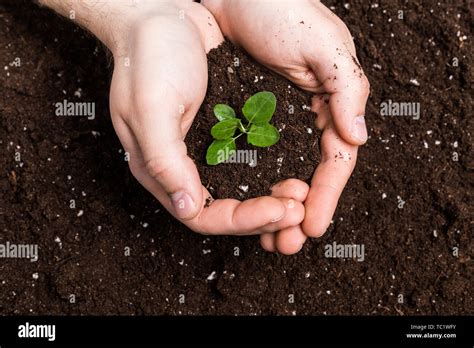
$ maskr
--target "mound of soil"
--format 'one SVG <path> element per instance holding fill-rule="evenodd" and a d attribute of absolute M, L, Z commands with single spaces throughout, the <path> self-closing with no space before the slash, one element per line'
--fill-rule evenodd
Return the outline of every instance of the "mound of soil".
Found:
<path fill-rule="evenodd" d="M 472 104 L 470 39 L 472 11 L 465 3 L 356 1 L 346 5 L 333 1 L 325 1 L 348 25 L 356 41 L 359 59 L 371 82 L 372 90 L 366 113 L 370 137 L 367 145 L 360 148 L 357 167 L 343 194 L 330 229 L 323 238 L 309 241 L 297 256 L 286 257 L 261 251 L 257 237 L 203 237 L 178 224 L 130 174 L 123 151 L 111 125 L 108 107 L 108 92 L 111 68 L 100 44 L 73 24 L 25 1 L 4 0 L 0 1 L 0 86 L 0 242 L 38 244 L 40 260 L 0 259 L 0 314 L 391 314 L 474 314 L 473 296 L 472 173 Z M 305 179 L 316 162 L 309 148 L 291 147 L 315 141 L 303 128 L 314 126 L 310 115 L 301 115 L 311 123 L 294 126 L 282 112 L 275 117 L 279 128 L 286 124 L 281 143 L 259 153 L 259 165 L 235 180 L 226 190 L 241 197 L 235 186 L 249 185 L 248 195 L 256 194 L 282 176 L 295 175 Z M 244 91 L 236 90 L 235 95 L 220 94 L 217 102 L 227 102 L 239 110 L 246 95 L 262 89 L 277 90 L 279 103 L 294 102 L 296 112 L 307 97 L 299 94 L 295 102 L 285 97 L 284 85 L 270 85 L 269 76 L 256 67 L 257 83 L 250 63 L 234 69 L 234 74 L 221 83 L 244 84 Z M 96 119 L 56 117 L 53 104 L 64 100 L 96 103 Z M 380 116 L 380 103 L 390 100 L 397 102 L 416 102 L 421 104 L 421 118 Z M 365 245 L 365 261 L 325 257 L 325 246 L 332 243 Z M 263 188 L 246 181 L 268 160 L 270 178 Z M 193 154 L 199 163 L 210 141 L 208 123 L 203 138 Z M 217 171 L 229 170 L 224 166 L 209 169 L 203 166 L 200 174 L 208 175 L 209 185 L 220 180 Z M 215 100 L 209 100 L 199 117 L 206 119 Z M 215 94 L 221 84 L 211 77 L 210 92 Z M 279 174 L 274 161 L 286 152 Z M 232 67 L 229 61 L 211 62 L 211 66 Z M 290 134 L 299 140 L 293 145 Z M 242 60 L 246 57 L 234 51 Z"/>
<path fill-rule="evenodd" d="M 257 63 L 241 50 L 226 41 L 217 48 L 210 51 L 208 55 L 208 65 L 209 79 L 206 97 L 186 138 L 186 143 L 191 157 L 195 160 L 203 183 L 215 198 L 227 198 L 246 199 L 269 194 L 270 186 L 286 178 L 296 178 L 309 182 L 319 161 L 319 132 L 314 126 L 315 114 L 309 110 L 311 103 L 311 94 L 300 90 L 287 80 Z M 218 122 L 213 113 L 213 107 L 217 104 L 226 104 L 235 109 L 238 118 L 244 119 L 241 110 L 246 100 L 259 91 L 270 91 L 276 95 L 277 107 L 271 122 L 280 132 L 280 141 L 268 148 L 260 148 L 248 144 L 245 135 L 236 140 L 237 149 L 256 154 L 255 162 L 243 161 L 239 163 L 224 163 L 214 166 L 207 165 L 205 157 L 207 149 L 213 140 L 209 130 Z M 240 156 L 245 160 L 252 156 Z"/>

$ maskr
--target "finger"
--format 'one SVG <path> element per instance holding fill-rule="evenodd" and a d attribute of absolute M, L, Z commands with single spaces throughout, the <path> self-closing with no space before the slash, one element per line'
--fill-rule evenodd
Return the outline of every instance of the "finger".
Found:
<path fill-rule="evenodd" d="M 331 125 L 322 132 L 321 145 L 322 159 L 313 176 L 311 187 L 305 202 L 306 214 L 302 226 L 304 232 L 307 236 L 314 237 L 319 237 L 325 232 L 329 225 L 335 211 L 340 196 L 355 166 L 357 155 L 357 146 L 351 145 L 342 140 Z"/>
<path fill-rule="evenodd" d="M 289 227 L 282 229 L 271 237 L 272 245 L 271 246 L 279 252 L 285 255 L 291 255 L 300 251 L 307 238 L 308 237 L 304 234 L 300 225 L 294 225 Z M 305 200 L 309 191 L 309 186 L 303 181 L 296 179 L 288 179 L 278 183 L 271 188 L 272 192 L 272 196 L 286 197 L 290 197 L 293 199 L 301 202 Z M 268 246 L 271 241 L 266 241 Z M 264 243 L 263 239 L 260 243 Z M 270 237 L 265 237 L 269 239 Z"/>
<path fill-rule="evenodd" d="M 264 233 L 260 235 L 260 243 L 263 249 L 269 252 L 274 252 L 276 251 L 275 238 L 275 233 Z"/>
<path fill-rule="evenodd" d="M 300 180 L 291 178 L 292 179 L 287 179 L 280 182 L 271 187 L 271 197 L 280 197 L 291 198 L 300 202 L 302 202 L 305 200 L 309 190 L 309 186 L 304 182 Z"/>
<path fill-rule="evenodd" d="M 224 40 L 224 38 L 214 17 L 205 7 L 200 4 L 193 2 L 182 5 L 191 7 L 186 12 L 191 18 L 193 22 L 199 30 L 198 31 L 201 36 L 201 40 L 206 51 L 207 52 L 214 48 L 218 47 Z"/>
<path fill-rule="evenodd" d="M 342 41 L 337 41 L 327 46 L 320 55 L 310 55 L 308 59 L 310 66 L 315 72 L 319 80 L 323 83 L 325 91 L 330 94 L 329 103 L 329 108 L 332 115 L 334 124 L 338 132 L 346 142 L 355 145 L 363 145 L 367 140 L 367 131 L 365 121 L 365 108 L 370 89 L 369 83 L 361 67 L 356 58 L 350 51 L 348 46 Z"/>
<path fill-rule="evenodd" d="M 151 177 L 157 181 L 167 194 L 173 206 L 170 211 L 179 219 L 193 219 L 199 212 L 199 204 L 202 200 L 201 181 L 196 167 L 192 159 L 187 156 L 186 146 L 181 135 L 180 116 L 178 110 L 178 105 L 174 105 L 177 110 L 173 110 L 172 105 L 167 106 L 162 105 L 153 112 L 155 118 L 150 114 L 141 115 L 141 122 L 132 125 L 133 133 L 140 135 L 137 140 L 146 168 Z M 166 100 L 166 96 L 161 95 L 162 100 Z"/>
<path fill-rule="evenodd" d="M 291 198 L 276 198 L 280 200 L 285 207 L 285 213 L 284 218 L 278 221 L 270 223 L 260 228 L 255 234 L 270 232 L 275 232 L 291 226 L 295 226 L 300 224 L 303 220 L 305 215 L 305 209 L 303 203 Z"/>
<path fill-rule="evenodd" d="M 208 207 L 203 209 L 198 218 L 188 224 L 193 230 L 208 234 L 254 235 L 266 232 L 275 232 L 283 226 L 289 226 L 285 219 L 287 210 L 284 201 L 268 196 L 264 196 L 241 202 L 233 199 L 228 199 L 216 200 Z M 290 219 L 290 223 L 294 219 Z"/>
<path fill-rule="evenodd" d="M 172 204 L 171 213 L 182 221 L 196 217 L 199 212 L 202 199 L 201 183 L 197 169 L 192 159 L 188 157 L 183 132 L 191 123 L 204 97 L 207 83 L 207 76 L 204 69 L 194 69 L 191 65 L 199 67 L 206 66 L 206 56 L 204 50 L 198 45 L 193 44 L 193 40 L 199 40 L 198 34 L 191 32 L 182 38 L 182 44 L 187 46 L 188 50 L 179 50 L 180 46 L 167 47 L 164 40 L 157 40 L 144 48 L 139 40 L 131 50 L 131 65 L 129 69 L 134 69 L 130 83 L 133 92 L 132 105 L 133 115 L 128 115 L 125 119 L 138 144 L 139 151 L 149 175 L 164 189 L 168 196 L 159 201 L 169 200 Z M 157 35 L 170 36 L 169 30 L 180 32 L 186 28 L 187 22 L 176 19 L 164 23 L 170 28 L 162 28 L 162 22 L 156 30 L 158 24 L 153 22 L 141 29 L 143 35 Z M 189 89 L 190 82 L 194 86 Z"/>
<path fill-rule="evenodd" d="M 317 95 L 313 96 L 312 101 L 312 111 L 316 113 L 315 124 L 317 128 L 321 130 L 327 127 L 330 123 L 332 118 L 329 109 L 329 95 L 325 94 Z"/>
<path fill-rule="evenodd" d="M 302 202 L 305 200 L 309 190 L 309 186 L 304 182 L 300 180 L 296 179 L 287 179 L 278 183 L 271 188 L 272 193 L 272 197 L 283 197 L 292 199 L 298 202 Z M 261 236 L 261 244 L 264 249 L 272 252 L 276 250 L 274 233 L 263 233 Z M 302 217 L 297 217 L 298 213 L 304 216 L 304 206 L 298 204 L 297 210 L 294 209 L 289 213 L 296 217 L 296 222 Z M 282 221 L 282 225 L 283 223 L 290 222 L 291 218 L 288 213 L 286 217 L 287 221 Z M 282 232 L 277 232 L 278 234 Z"/>
<path fill-rule="evenodd" d="M 274 235 L 276 248 L 279 252 L 285 255 L 290 255 L 298 253 L 300 251 L 307 239 L 306 235 L 303 231 L 300 225 L 296 225 L 283 229 Z"/>

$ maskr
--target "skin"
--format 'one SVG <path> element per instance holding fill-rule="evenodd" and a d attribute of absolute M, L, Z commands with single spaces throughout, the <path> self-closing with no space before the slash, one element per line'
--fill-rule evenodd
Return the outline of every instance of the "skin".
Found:
<path fill-rule="evenodd" d="M 290 255 L 299 251 L 308 236 L 319 236 L 324 232 L 332 216 L 339 196 L 354 166 L 358 145 L 365 142 L 367 135 L 354 139 L 351 126 L 354 115 L 362 115 L 368 93 L 368 84 L 363 74 L 357 79 L 352 71 L 355 54 L 352 41 L 345 26 L 321 4 L 304 1 L 298 2 L 298 6 L 291 6 L 283 1 L 272 5 L 267 2 L 247 1 L 203 1 L 205 7 L 190 0 L 116 0 L 41 0 L 40 3 L 75 21 L 98 37 L 112 52 L 114 59 L 114 70 L 110 93 L 110 107 L 113 125 L 125 149 L 130 155 L 129 168 L 138 181 L 159 200 L 168 211 L 194 231 L 205 234 L 261 235 L 261 243 L 264 249 Z M 207 68 L 206 53 L 223 41 L 223 37 L 220 27 L 225 35 L 249 51 L 255 58 L 304 88 L 318 95 L 328 93 L 330 97 L 329 107 L 318 98 L 314 99 L 313 108 L 319 115 L 315 125 L 324 130 L 322 140 L 323 159 L 315 174 L 311 187 L 296 179 L 285 180 L 274 187 L 271 196 L 261 197 L 242 202 L 231 199 L 216 200 L 206 209 L 205 204 L 210 194 L 202 185 L 194 162 L 188 157 L 184 139 L 204 98 L 207 85 Z M 315 29 L 307 32 L 301 28 L 296 29 L 285 23 L 285 15 L 290 9 L 307 23 L 312 23 Z M 332 161 L 335 150 L 350 153 L 351 162 Z M 332 71 L 327 62 L 340 66 L 339 71 Z M 275 42 L 275 34 L 287 44 Z M 341 49 L 340 56 L 333 52 L 334 47 Z M 337 75 L 337 82 L 329 78 Z"/>
<path fill-rule="evenodd" d="M 261 244 L 267 251 L 280 250 L 291 244 L 297 245 L 305 239 L 301 236 L 319 237 L 324 234 L 330 223 L 340 196 L 355 166 L 358 146 L 367 142 L 367 132 L 364 119 L 366 101 L 370 91 L 369 83 L 357 60 L 354 43 L 348 29 L 338 17 L 318 1 L 304 0 L 287 0 L 271 1 L 249 0 L 203 0 L 202 2 L 214 15 L 224 35 L 236 44 L 242 47 L 258 61 L 292 81 L 300 87 L 314 93 L 312 108 L 317 114 L 315 125 L 322 130 L 321 147 L 322 159 L 314 174 L 308 194 L 304 200 L 305 210 L 305 218 L 300 226 L 291 226 L 278 235 L 261 235 Z"/>
<path fill-rule="evenodd" d="M 168 211 L 191 229 L 199 233 L 213 235 L 221 234 L 246 235 L 276 232 L 300 224 L 304 217 L 304 204 L 283 195 L 265 196 L 241 202 L 234 199 L 220 199 L 205 207 L 206 201 L 211 195 L 201 183 L 195 164 L 187 155 L 184 139 L 205 96 L 207 85 L 207 64 L 206 53 L 223 41 L 223 37 L 211 13 L 201 5 L 188 1 L 143 1 L 137 2 L 130 0 L 109 1 L 103 0 L 42 0 L 42 4 L 67 17 L 74 11 L 74 20 L 97 36 L 112 52 L 114 59 L 114 69 L 110 92 L 110 108 L 113 125 L 125 150 L 130 154 L 129 166 L 136 179 L 161 202 Z"/>

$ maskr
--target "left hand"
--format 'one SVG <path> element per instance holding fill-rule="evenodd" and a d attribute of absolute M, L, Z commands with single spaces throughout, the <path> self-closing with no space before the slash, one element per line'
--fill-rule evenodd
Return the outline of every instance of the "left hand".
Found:
<path fill-rule="evenodd" d="M 356 57 L 355 47 L 350 33 L 345 25 L 333 12 L 316 0 L 269 1 L 251 0 L 203 0 L 202 2 L 216 18 L 224 35 L 236 44 L 242 47 L 258 61 L 287 78 L 303 89 L 314 93 L 312 108 L 317 114 L 315 125 L 322 130 L 321 141 L 321 162 L 313 175 L 311 187 L 305 201 L 305 218 L 301 225 L 293 229 L 290 235 L 299 240 L 302 234 L 313 237 L 318 237 L 324 234 L 330 223 L 334 213 L 340 196 L 355 166 L 358 146 L 364 144 L 367 139 L 367 131 L 364 118 L 366 102 L 370 91 L 369 83 Z M 262 235 L 261 244 L 268 250 L 277 249 L 276 237 Z M 287 235 L 286 241 L 293 240 Z"/>

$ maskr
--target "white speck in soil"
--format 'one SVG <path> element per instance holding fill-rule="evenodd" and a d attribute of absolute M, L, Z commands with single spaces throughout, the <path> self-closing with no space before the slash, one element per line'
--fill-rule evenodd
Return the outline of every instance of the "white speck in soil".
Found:
<path fill-rule="evenodd" d="M 310 128 L 307 128 L 307 132 L 308 134 L 312 134 L 313 132 L 314 131 Z"/>
<path fill-rule="evenodd" d="M 39 274 L 37 273 L 33 273 L 32 275 L 33 279 L 37 280 L 39 278 Z"/>
<path fill-rule="evenodd" d="M 82 96 L 82 90 L 83 89 L 79 88 L 74 92 L 74 96 L 78 98 L 81 98 Z"/>
<path fill-rule="evenodd" d="M 329 295 L 332 293 L 330 292 L 332 291 L 328 290 L 325 292 Z"/>
<path fill-rule="evenodd" d="M 458 143 L 456 140 L 453 144 L 453 147 L 456 148 L 458 147 Z"/>
<path fill-rule="evenodd" d="M 424 148 L 427 149 L 429 148 L 428 144 L 425 140 L 423 143 L 424 143 Z"/>
<path fill-rule="evenodd" d="M 142 227 L 145 228 L 146 228 L 150 225 L 146 222 L 144 222 L 143 224 L 142 222 Z"/>
<path fill-rule="evenodd" d="M 203 249 L 202 252 L 204 255 L 211 253 L 211 249 Z"/>
<path fill-rule="evenodd" d="M 62 243 L 60 238 L 58 237 L 56 237 L 54 241 L 57 243 L 58 243 L 60 249 L 62 249 Z"/>
<path fill-rule="evenodd" d="M 410 84 L 411 84 L 415 86 L 420 86 L 420 84 L 417 79 L 413 78 L 411 80 L 410 78 L 410 82 L 409 80 Z"/>
<path fill-rule="evenodd" d="M 246 192 L 244 193 L 248 192 L 249 186 L 247 185 L 239 185 L 238 188 L 244 192 Z"/>
<path fill-rule="evenodd" d="M 436 239 L 438 236 L 437 230 L 433 230 L 433 235 Z"/>
<path fill-rule="evenodd" d="M 182 259 L 182 260 L 178 262 L 182 267 L 184 264 L 184 259 Z"/>
<path fill-rule="evenodd" d="M 309 278 L 310 276 L 310 272 L 306 272 L 305 274 L 305 278 Z"/>
<path fill-rule="evenodd" d="M 382 193 L 382 199 L 385 199 L 387 197 L 386 193 Z"/>
<path fill-rule="evenodd" d="M 82 216 L 84 213 L 84 211 L 83 210 L 79 210 L 79 212 L 77 214 L 78 217 Z"/>
<path fill-rule="evenodd" d="M 304 157 L 302 156 L 298 158 L 302 161 L 304 161 Z"/>
<path fill-rule="evenodd" d="M 373 64 L 373 68 L 379 70 L 383 69 L 382 68 L 382 66 L 378 64 Z"/>
<path fill-rule="evenodd" d="M 441 143 L 441 141 L 437 140 L 435 141 L 435 145 L 440 145 Z"/>
<path fill-rule="evenodd" d="M 211 281 L 217 278 L 217 275 L 215 271 L 214 271 L 207 277 L 207 281 Z"/>

